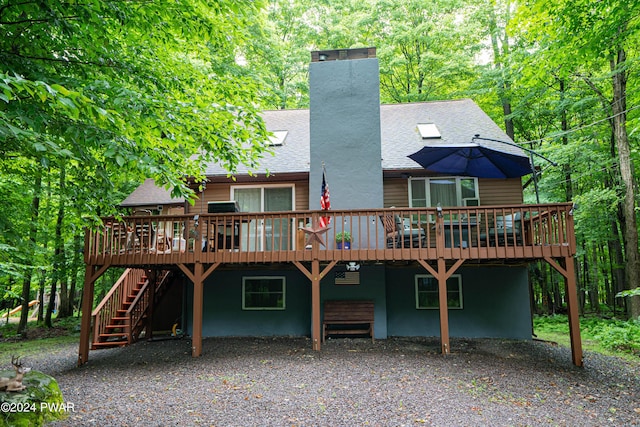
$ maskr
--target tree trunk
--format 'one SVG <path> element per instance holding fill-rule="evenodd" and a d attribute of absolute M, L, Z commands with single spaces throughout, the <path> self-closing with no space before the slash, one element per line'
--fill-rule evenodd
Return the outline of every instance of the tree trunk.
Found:
<path fill-rule="evenodd" d="M 68 299 L 69 303 L 69 310 L 72 315 L 75 307 L 78 306 L 75 302 L 77 284 L 79 273 L 83 266 L 82 252 L 84 241 L 82 233 L 75 233 L 74 239 L 73 250 L 73 256 L 70 276 L 71 280 Z"/>
<path fill-rule="evenodd" d="M 592 268 L 591 277 L 589 283 L 589 301 L 592 309 L 595 313 L 600 314 L 599 293 L 599 268 L 597 249 L 594 244 L 591 249 L 592 255 L 591 260 L 592 258 L 591 267 Z"/>
<path fill-rule="evenodd" d="M 55 230 L 55 246 L 53 267 L 54 271 L 50 297 L 45 318 L 45 326 L 52 327 L 52 313 L 55 307 L 57 284 L 60 283 L 60 288 L 59 309 L 62 304 L 63 297 L 66 301 L 66 275 L 64 243 L 62 232 L 64 221 L 65 206 L 64 197 L 60 197 Z M 60 192 L 63 196 L 65 185 L 65 167 L 61 164 L 59 182 Z"/>
<path fill-rule="evenodd" d="M 489 10 L 489 30 L 494 58 L 494 65 L 501 78 L 497 83 L 497 92 L 502 105 L 504 118 L 505 130 L 506 134 L 513 140 L 515 140 L 515 133 L 513 121 L 511 117 L 512 109 L 510 99 L 511 84 L 508 72 L 505 68 L 502 58 L 507 57 L 509 50 L 509 40 L 506 32 L 501 41 L 499 38 L 499 31 L 494 8 L 490 5 Z M 502 43 L 502 50 L 500 46 L 500 40 Z"/>
<path fill-rule="evenodd" d="M 73 314 L 70 308 L 69 296 L 67 283 L 68 279 L 68 272 L 65 247 L 65 240 L 62 232 L 64 228 L 65 208 L 65 198 L 61 196 L 56 227 L 56 251 L 60 251 L 56 259 L 58 267 L 58 275 L 60 286 L 59 298 L 60 296 L 57 318 L 64 318 L 69 317 Z M 65 195 L 66 179 L 66 174 L 65 165 L 62 163 L 60 171 L 60 193 Z"/>
<path fill-rule="evenodd" d="M 37 226 L 39 214 L 40 196 L 42 188 L 42 174 L 40 169 L 38 168 L 36 172 L 33 195 L 30 226 L 29 231 L 29 241 L 32 246 L 30 249 L 31 254 L 34 254 L 37 241 Z M 31 281 L 33 270 L 29 265 L 26 269 L 22 289 L 22 307 L 19 325 L 18 326 L 17 333 L 25 338 L 27 333 L 28 314 L 31 285 Z M 26 261 L 29 263 L 32 261 Z"/>
<path fill-rule="evenodd" d="M 51 287 L 45 318 L 44 322 L 45 326 L 51 328 L 52 326 L 52 317 L 53 311 L 55 307 L 56 295 L 57 291 L 56 280 L 53 280 Z"/>
<path fill-rule="evenodd" d="M 640 284 L 640 254 L 638 248 L 638 234 L 636 217 L 635 186 L 628 136 L 626 128 L 626 72 L 622 67 L 626 60 L 626 54 L 624 49 L 620 49 L 615 57 L 610 61 L 613 84 L 613 100 L 612 104 L 613 120 L 613 129 L 619 160 L 620 172 L 625 191 L 623 205 L 625 224 L 623 231 L 626 260 L 626 289 L 633 289 Z M 628 311 L 627 313 L 630 318 L 637 318 L 640 314 L 640 297 L 629 297 Z"/>
<path fill-rule="evenodd" d="M 44 319 L 44 294 L 45 290 L 46 280 L 45 270 L 43 269 L 41 272 L 41 276 L 39 285 L 38 294 L 38 298 L 39 302 L 38 311 L 37 321 L 41 323 Z"/>

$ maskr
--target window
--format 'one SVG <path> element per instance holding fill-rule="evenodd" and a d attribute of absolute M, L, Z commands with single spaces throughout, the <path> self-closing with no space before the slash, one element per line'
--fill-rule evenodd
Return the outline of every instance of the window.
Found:
<path fill-rule="evenodd" d="M 291 211 L 295 205 L 295 195 L 294 186 L 290 184 L 284 185 L 246 186 L 231 186 L 231 199 L 237 201 L 241 212 L 253 212 Z M 259 251 L 266 250 L 289 250 L 293 243 L 292 238 L 294 234 L 289 230 L 295 230 L 294 224 L 290 224 L 287 220 L 274 218 L 266 220 L 251 219 L 249 223 L 243 223 L 240 234 L 244 236 L 249 232 L 250 236 L 241 238 L 241 250 Z"/>
<path fill-rule="evenodd" d="M 441 135 L 437 127 L 434 123 L 419 123 L 417 126 L 422 139 L 440 139 Z"/>
<path fill-rule="evenodd" d="M 265 277 L 243 277 L 242 302 L 242 306 L 243 310 L 285 310 L 285 277 L 267 276 Z"/>
<path fill-rule="evenodd" d="M 416 275 L 416 282 L 415 286 L 416 298 L 416 309 L 439 309 L 439 304 L 438 280 L 433 276 L 429 275 Z M 454 273 L 447 281 L 447 305 L 449 309 L 462 309 L 463 305 L 461 275 Z"/>
<path fill-rule="evenodd" d="M 439 204 L 443 207 L 465 206 L 467 200 L 474 199 L 478 199 L 478 187 L 477 178 L 467 177 L 436 177 L 432 178 L 410 178 L 409 191 L 410 207 L 434 207 Z"/>
<path fill-rule="evenodd" d="M 276 130 L 278 131 L 273 131 L 273 136 L 269 136 L 268 145 L 275 146 L 279 146 L 283 145 L 288 133 L 288 131 L 284 130 Z"/>

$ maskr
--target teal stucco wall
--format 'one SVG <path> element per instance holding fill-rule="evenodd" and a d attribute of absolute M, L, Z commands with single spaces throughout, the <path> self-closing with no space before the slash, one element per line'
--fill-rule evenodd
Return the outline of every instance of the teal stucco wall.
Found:
<path fill-rule="evenodd" d="M 311 308 L 311 286 L 309 280 L 295 268 L 275 270 L 215 271 L 204 283 L 203 322 L 203 337 L 226 336 L 310 336 L 311 324 L 310 312 Z M 243 276 L 284 276 L 286 281 L 285 310 L 242 310 L 242 280 Z M 193 311 L 193 286 L 190 282 L 186 287 L 186 300 L 185 317 L 186 331 L 189 335 L 192 331 Z"/>
<path fill-rule="evenodd" d="M 226 271 L 214 272 L 205 284 L 204 293 L 203 336 L 311 336 L 311 285 L 308 279 L 294 268 L 282 270 L 270 270 Z M 531 339 L 531 318 L 526 267 L 501 267 L 472 267 L 460 268 L 456 273 L 462 274 L 463 309 L 449 309 L 449 328 L 451 337 Z M 422 268 L 371 265 L 360 267 L 360 285 L 336 285 L 334 271 L 344 270 L 344 266 L 338 265 L 321 280 L 321 301 L 333 299 L 372 299 L 375 303 L 375 339 L 382 339 L 392 336 L 440 336 L 439 313 L 438 309 L 420 310 L 415 308 L 415 274 L 427 274 Z M 275 311 L 254 311 L 242 310 L 242 275 L 259 276 L 284 276 L 286 280 L 286 309 Z M 188 283 L 185 287 L 185 316 L 186 332 L 191 334 L 193 286 Z"/>
<path fill-rule="evenodd" d="M 474 267 L 460 268 L 456 273 L 462 274 L 463 309 L 449 309 L 449 331 L 451 337 L 531 339 L 532 333 L 527 271 L 526 267 L 500 267 Z M 389 267 L 386 272 L 387 284 L 387 324 L 389 336 L 440 336 L 439 309 L 419 310 L 415 308 L 415 274 L 427 274 L 424 269 L 397 268 Z"/>

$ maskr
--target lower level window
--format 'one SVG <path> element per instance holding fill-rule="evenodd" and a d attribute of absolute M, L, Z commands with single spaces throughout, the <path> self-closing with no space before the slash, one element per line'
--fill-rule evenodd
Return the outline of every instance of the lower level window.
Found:
<path fill-rule="evenodd" d="M 416 309 L 439 309 L 439 298 L 438 281 L 434 276 L 428 275 L 415 275 L 416 285 L 415 284 L 416 299 Z M 461 274 L 454 274 L 447 279 L 446 287 L 447 299 L 447 306 L 451 309 L 463 309 L 462 286 Z"/>
<path fill-rule="evenodd" d="M 264 277 L 243 277 L 243 289 L 242 308 L 245 310 L 285 310 L 285 277 L 266 276 Z"/>

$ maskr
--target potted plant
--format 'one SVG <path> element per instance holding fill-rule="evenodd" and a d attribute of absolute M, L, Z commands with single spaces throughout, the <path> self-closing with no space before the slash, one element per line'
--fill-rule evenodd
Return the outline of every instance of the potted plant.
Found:
<path fill-rule="evenodd" d="M 346 231 L 344 231 L 336 234 L 335 238 L 336 242 L 336 248 L 339 249 L 350 249 L 351 236 L 350 232 Z"/>

